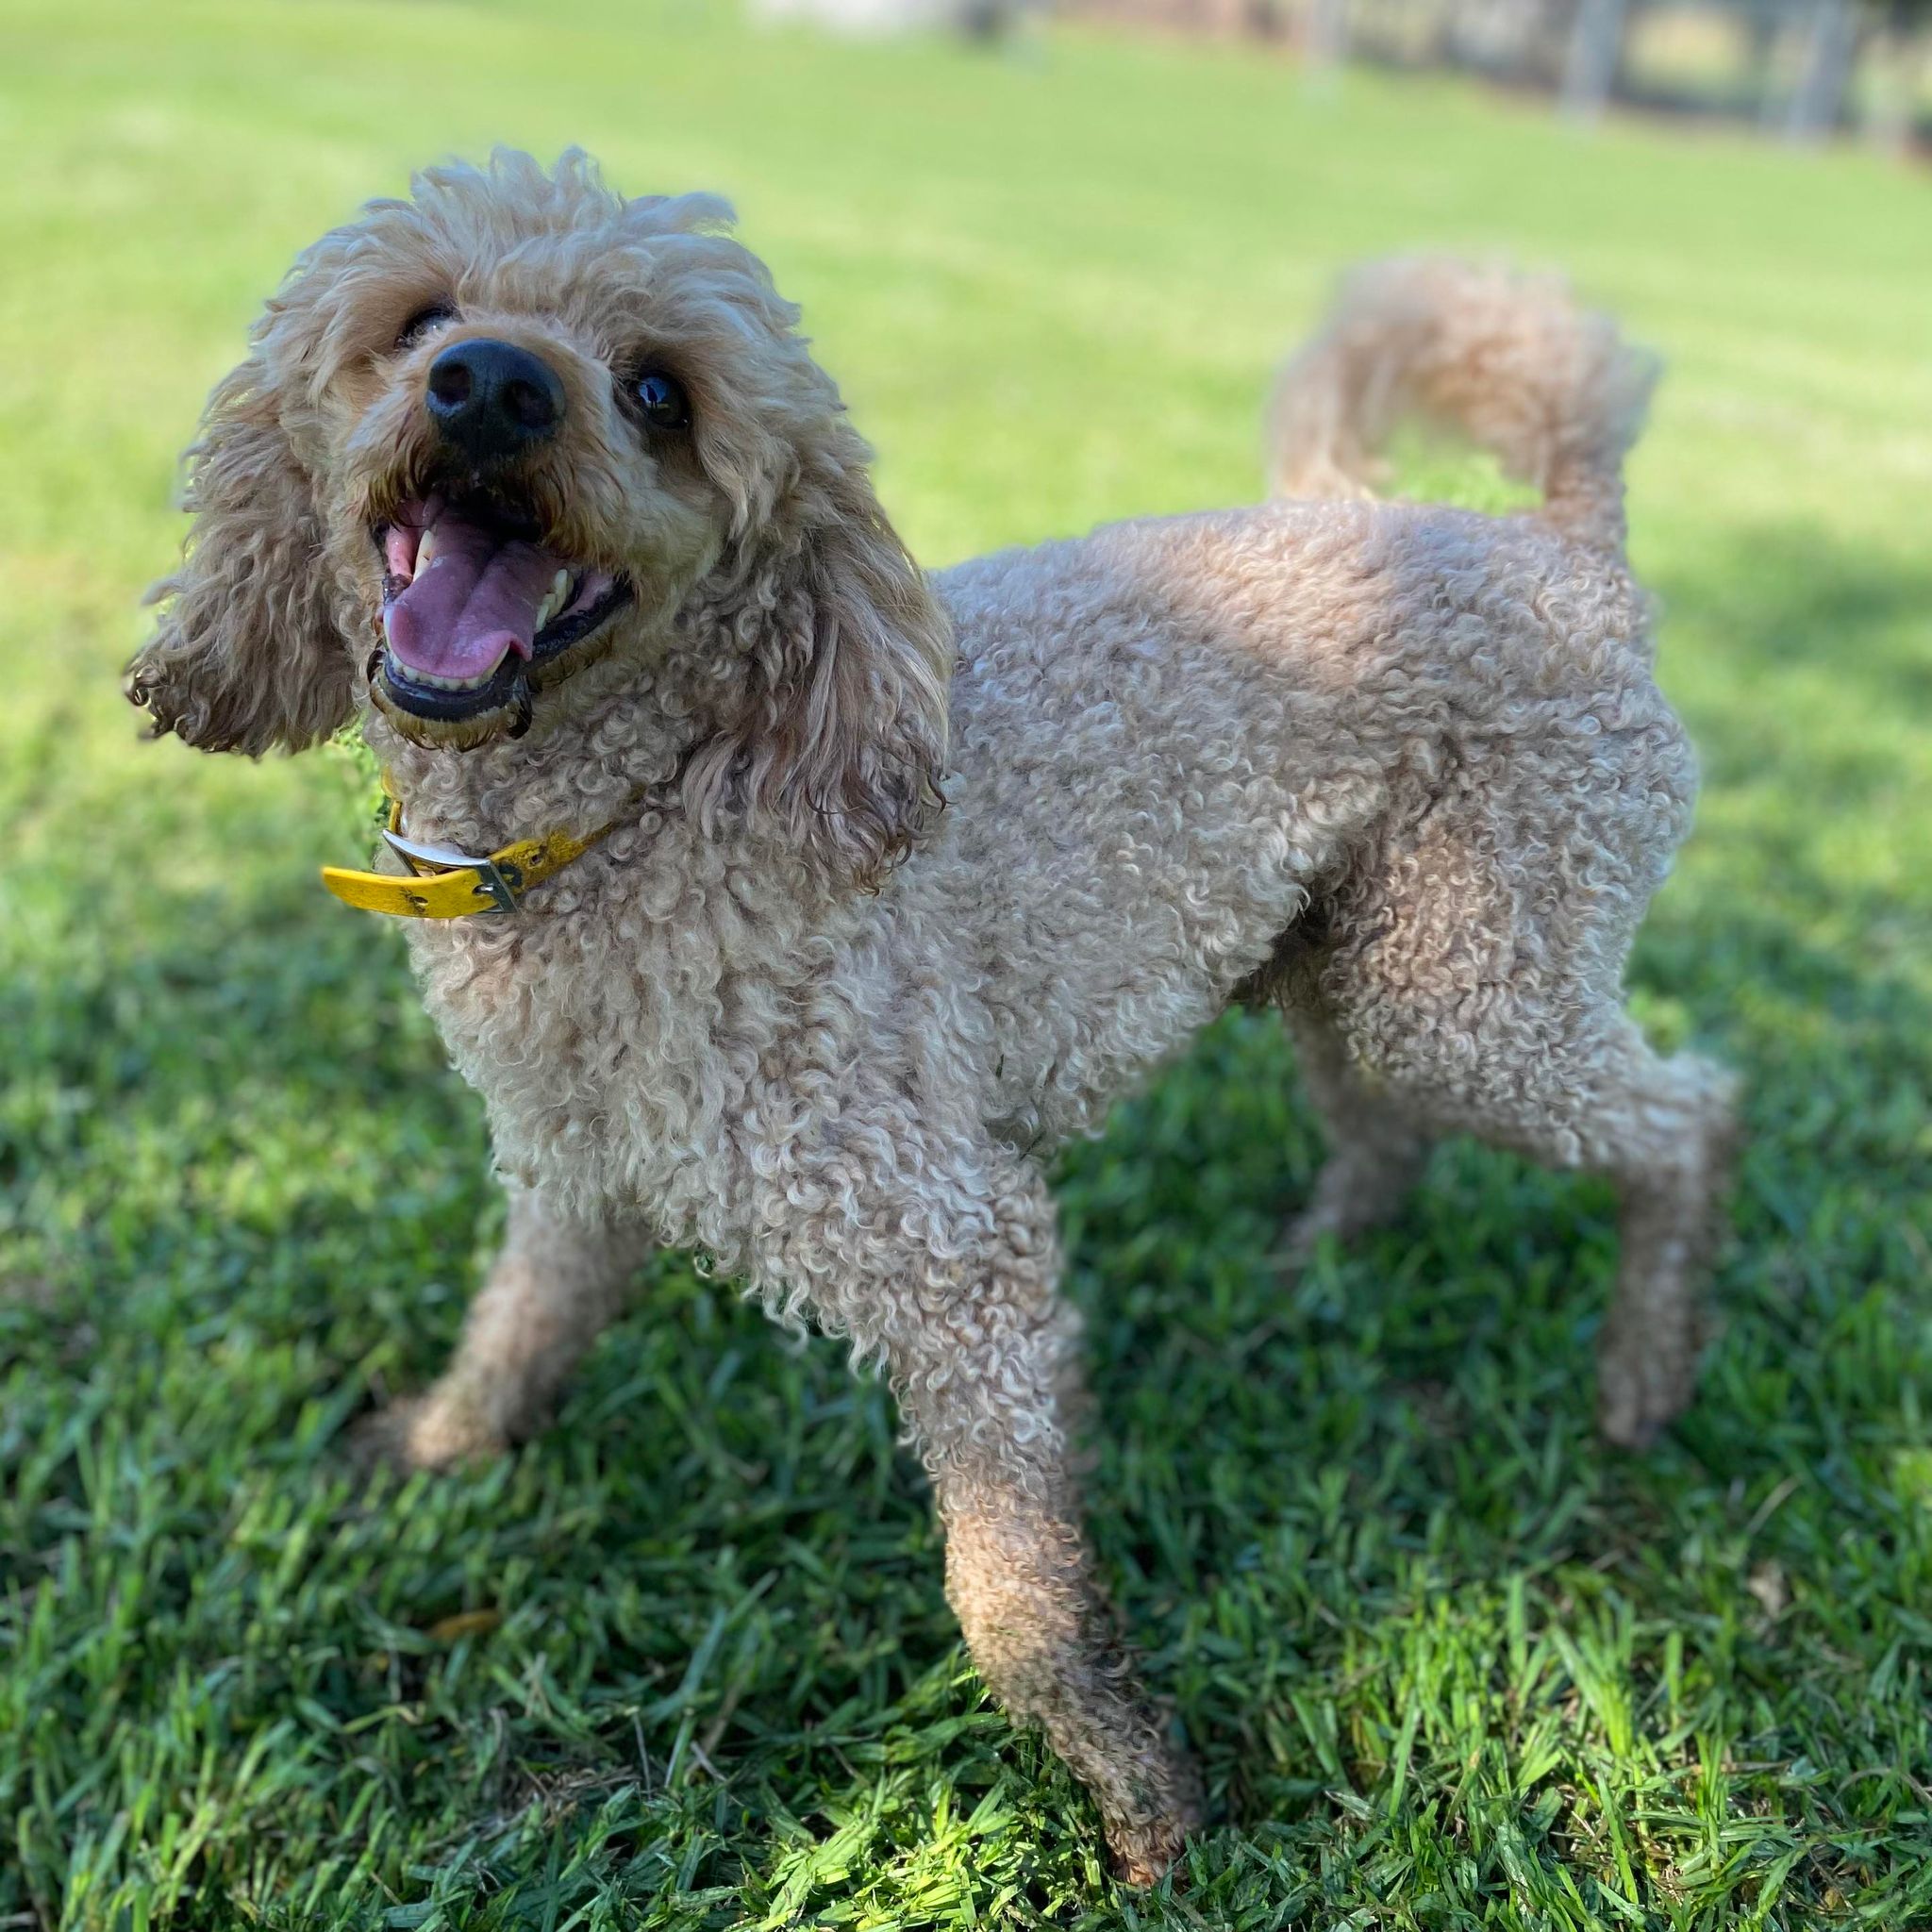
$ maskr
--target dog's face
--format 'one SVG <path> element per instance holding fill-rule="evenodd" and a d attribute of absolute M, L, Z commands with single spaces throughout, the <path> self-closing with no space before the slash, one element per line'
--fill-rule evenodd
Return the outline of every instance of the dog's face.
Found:
<path fill-rule="evenodd" d="M 158 635 L 134 664 L 129 694 L 191 743 L 251 752 L 314 741 L 368 701 L 408 740 L 457 753 L 530 730 L 571 729 L 575 683 L 595 664 L 687 651 L 706 659 L 716 701 L 687 747 L 688 786 L 709 810 L 729 800 L 790 816 L 805 841 L 865 876 L 916 836 L 943 758 L 946 641 L 942 621 L 871 495 L 865 449 L 757 259 L 718 230 L 727 212 L 708 196 L 623 201 L 576 156 L 547 173 L 525 157 L 499 155 L 487 170 L 453 167 L 420 175 L 410 201 L 379 202 L 308 251 L 256 328 L 252 356 L 217 388 L 192 459 L 190 503 L 198 517 L 182 569 L 155 592 L 166 605 Z"/>
<path fill-rule="evenodd" d="M 381 341 L 337 379 L 341 408 L 328 520 L 332 543 L 360 559 L 383 639 L 368 665 L 371 698 L 405 737 L 462 747 L 528 728 L 536 701 L 619 646 L 642 644 L 724 551 L 734 508 L 700 455 L 700 402 L 708 442 L 728 438 L 733 388 L 727 354 L 691 311 L 718 299 L 700 264 L 667 265 L 664 247 L 606 245 L 592 260 L 558 259 L 549 275 L 517 254 L 466 268 L 425 237 L 428 272 L 396 273 L 393 288 L 362 295 L 358 335 Z M 678 235 L 675 242 L 703 250 L 709 239 Z"/>

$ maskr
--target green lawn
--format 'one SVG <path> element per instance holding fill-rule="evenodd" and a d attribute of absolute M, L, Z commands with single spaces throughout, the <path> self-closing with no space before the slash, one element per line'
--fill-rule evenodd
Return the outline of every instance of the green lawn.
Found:
<path fill-rule="evenodd" d="M 1010 56 L 740 36 L 699 5 L 8 4 L 0 72 L 0 1927 L 931 1925 L 1903 1927 L 1932 1923 L 1932 194 L 1923 175 L 1625 125 L 1591 139 L 1464 88 L 1354 75 L 1319 95 L 1277 60 L 1058 34 Z M 1263 384 L 1340 266 L 1394 245 L 1472 245 L 1567 265 L 1672 364 L 1633 477 L 1636 557 L 1664 603 L 1662 674 L 1704 745 L 1710 782 L 1697 836 L 1647 927 L 1632 974 L 1645 1024 L 1747 1070 L 1749 1130 L 1702 1402 L 1652 1456 L 1608 1454 L 1591 1432 L 1591 1351 L 1615 1257 L 1606 1191 L 1456 1147 L 1399 1228 L 1284 1282 L 1268 1255 L 1319 1154 L 1277 1027 L 1232 1020 L 1064 1166 L 1065 1218 L 1106 1424 L 1093 1531 L 1129 1616 L 1208 1770 L 1217 1818 L 1171 1890 L 1136 1899 L 1107 1880 L 1094 1817 L 1062 1771 L 984 1704 L 942 1603 L 938 1541 L 884 1393 L 820 1342 L 800 1349 L 682 1261 L 660 1266 L 541 1441 L 474 1477 L 364 1484 L 347 1448 L 358 1414 L 437 1369 L 496 1218 L 478 1108 L 443 1067 L 391 927 L 326 899 L 313 869 L 366 849 L 364 808 L 346 759 L 234 764 L 139 742 L 115 674 L 142 632 L 133 602 L 177 541 L 171 465 L 256 305 L 297 247 L 420 160 L 497 141 L 598 151 L 621 186 L 728 191 L 880 449 L 885 500 L 923 558 L 1253 494 Z"/>

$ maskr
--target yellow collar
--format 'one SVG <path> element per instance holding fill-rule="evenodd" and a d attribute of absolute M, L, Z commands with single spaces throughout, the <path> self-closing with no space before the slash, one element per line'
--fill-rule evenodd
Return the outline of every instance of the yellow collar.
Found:
<path fill-rule="evenodd" d="M 412 841 L 402 835 L 402 805 L 384 775 L 384 789 L 390 799 L 389 823 L 382 837 L 411 870 L 397 875 L 324 866 L 322 881 L 330 892 L 352 907 L 397 917 L 448 919 L 482 914 L 509 914 L 517 910 L 523 894 L 555 875 L 634 817 L 635 809 L 650 788 L 642 788 L 612 821 L 583 837 L 560 830 L 541 838 L 517 841 L 478 858 L 453 848 Z"/>

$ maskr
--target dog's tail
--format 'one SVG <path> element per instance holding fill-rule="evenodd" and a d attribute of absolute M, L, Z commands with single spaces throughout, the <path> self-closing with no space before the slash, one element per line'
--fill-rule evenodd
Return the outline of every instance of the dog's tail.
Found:
<path fill-rule="evenodd" d="M 1372 264 L 1349 277 L 1320 333 L 1284 366 L 1268 416 L 1268 461 L 1273 492 L 1289 497 L 1364 496 L 1377 476 L 1376 451 L 1400 417 L 1410 412 L 1457 428 L 1494 454 L 1507 473 L 1541 490 L 1541 519 L 1590 549 L 1621 555 L 1624 541 L 1623 459 L 1639 434 L 1658 367 L 1652 357 L 1626 344 L 1609 318 L 1579 308 L 1563 281 L 1437 258 L 1415 258 Z"/>

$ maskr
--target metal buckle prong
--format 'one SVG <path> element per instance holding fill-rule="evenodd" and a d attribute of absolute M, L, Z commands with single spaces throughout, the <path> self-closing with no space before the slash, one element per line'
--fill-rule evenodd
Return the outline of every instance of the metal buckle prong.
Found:
<path fill-rule="evenodd" d="M 478 875 L 478 891 L 491 901 L 491 912 L 508 914 L 518 910 L 515 888 L 490 858 L 469 855 L 458 849 L 408 839 L 395 830 L 385 828 L 381 836 L 417 875 L 424 876 L 432 871 L 460 869 L 474 870 Z"/>

